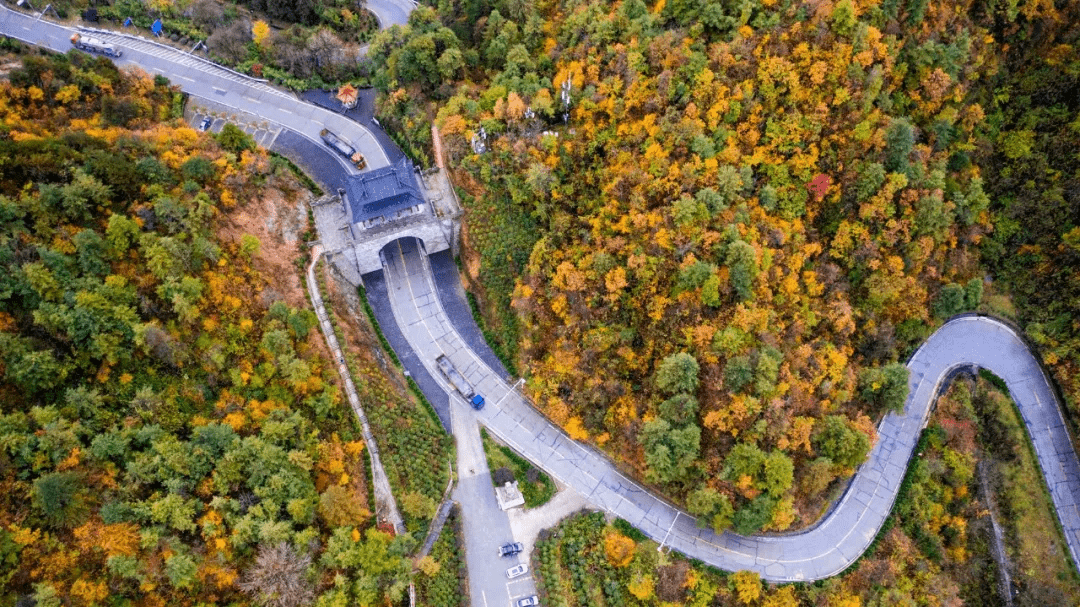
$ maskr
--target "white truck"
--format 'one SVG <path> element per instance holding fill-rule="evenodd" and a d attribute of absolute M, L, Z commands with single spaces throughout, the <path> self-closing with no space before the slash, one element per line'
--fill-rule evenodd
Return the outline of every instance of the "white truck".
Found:
<path fill-rule="evenodd" d="M 456 368 L 446 355 L 442 354 L 436 358 L 437 365 L 440 371 L 446 379 L 462 396 L 474 409 L 478 410 L 482 409 L 485 403 L 484 397 L 476 393 L 472 386 Z"/>
<path fill-rule="evenodd" d="M 78 33 L 74 33 L 71 37 L 71 42 L 74 47 L 80 50 L 100 53 L 112 57 L 118 57 L 122 56 L 122 51 L 117 48 L 113 44 L 97 38 Z"/>

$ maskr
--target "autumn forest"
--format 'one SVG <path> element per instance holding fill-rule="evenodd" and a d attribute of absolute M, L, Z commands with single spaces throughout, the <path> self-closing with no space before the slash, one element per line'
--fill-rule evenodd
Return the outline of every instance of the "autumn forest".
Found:
<path fill-rule="evenodd" d="M 432 121 L 465 210 L 460 265 L 490 344 L 544 414 L 712 528 L 745 534 L 791 532 L 813 525 L 835 501 L 874 442 L 876 423 L 907 398 L 907 357 L 944 320 L 967 311 L 992 314 L 1018 325 L 1062 391 L 1074 437 L 1080 413 L 1080 28 L 1080 3 L 1073 0 L 836 0 L 539 0 L 432 0 L 412 11 L 408 25 L 375 33 L 364 60 L 319 78 L 348 77 L 378 89 L 377 118 L 419 164 L 433 165 Z M 409 582 L 418 582 L 422 603 L 461 605 L 453 543 L 447 536 L 418 572 L 408 558 L 425 532 L 445 483 L 452 444 L 381 352 L 373 330 L 342 294 L 330 298 L 349 358 L 410 532 L 396 538 L 375 524 L 363 443 L 300 285 L 304 237 L 257 239 L 248 214 L 298 207 L 298 232 L 309 230 L 305 206 L 313 196 L 290 162 L 259 149 L 237 128 L 202 135 L 182 122 L 184 97 L 171 83 L 78 52 L 57 57 L 15 47 L 21 56 L 0 91 L 0 600 L 40 605 L 402 605 Z M 629 526 L 582 514 L 543 534 L 531 561 L 546 605 L 995 605 L 1000 560 L 1011 561 L 1018 605 L 1079 604 L 1080 590 L 1021 425 L 1000 379 L 961 377 L 937 406 L 890 520 L 867 555 L 838 579 L 777 587 L 664 554 Z M 266 31 L 233 49 L 247 70 L 283 39 Z M 996 523 L 1005 525 L 1005 557 L 989 542 Z"/>
<path fill-rule="evenodd" d="M 792 531 L 814 523 L 839 494 L 875 439 L 875 423 L 907 398 L 906 358 L 938 324 L 959 313 L 979 311 L 1018 322 L 1063 390 L 1071 420 L 1080 412 L 1077 381 L 1078 141 L 1078 4 L 1074 2 L 686 2 L 495 2 L 446 0 L 413 13 L 408 27 L 379 34 L 372 43 L 376 85 L 386 90 L 380 114 L 422 150 L 428 137 L 415 117 L 421 108 L 436 116 L 467 209 L 463 266 L 506 366 L 527 376 L 529 393 L 545 414 L 699 516 L 700 523 L 744 533 Z M 933 562 L 965 563 L 966 536 L 940 519 L 906 533 Z M 975 448 L 971 426 L 964 446 L 947 444 L 954 488 L 976 489 L 975 471 L 955 458 L 991 457 Z M 957 494 L 951 490 L 941 513 L 969 522 Z"/>
<path fill-rule="evenodd" d="M 574 436 L 592 441 L 714 523 L 745 533 L 786 530 L 815 522 L 835 487 L 862 461 L 882 413 L 902 406 L 906 393 L 905 358 L 938 323 L 960 312 L 981 310 L 1028 322 L 1030 338 L 1049 347 L 1046 360 L 1070 388 L 1073 325 L 1067 303 L 1031 282 L 1071 285 L 1069 236 L 1077 206 L 1068 204 L 1075 157 L 1046 151 L 1059 136 L 1075 137 L 1075 59 L 1067 27 L 1074 6 L 934 5 L 922 2 L 854 3 L 831 4 L 620 3 L 566 2 L 501 7 L 525 18 L 506 19 L 497 6 L 468 29 L 473 3 L 416 12 L 407 31 L 377 36 L 372 53 L 386 53 L 390 89 L 384 111 L 431 98 L 468 203 L 466 268 L 486 301 L 509 365 L 522 370 L 540 407 Z M 422 50 L 434 51 L 440 63 L 455 47 L 440 48 L 444 38 L 459 43 L 491 78 L 451 87 L 423 73 Z M 1017 41 L 1027 23 L 1040 23 L 1042 38 Z"/>
<path fill-rule="evenodd" d="M 235 126 L 212 138 L 180 120 L 184 98 L 166 79 L 119 71 L 110 61 L 81 54 L 42 56 L 29 52 L 0 88 L 0 261 L 5 267 L 0 283 L 0 482 L 0 603 L 49 605 L 378 604 L 400 601 L 412 580 L 413 562 L 405 558 L 423 536 L 446 482 L 449 438 L 373 353 L 371 328 L 343 317 L 336 328 L 350 335 L 347 357 L 362 398 L 382 404 L 370 420 L 410 533 L 398 535 L 376 525 L 370 478 L 358 423 L 344 399 L 298 277 L 306 260 L 299 243 L 311 239 L 306 208 L 312 195 L 285 159 L 269 156 Z M 346 306 L 339 293 L 329 297 L 330 306 Z M 269 218 L 280 226 L 276 231 L 258 227 Z"/>

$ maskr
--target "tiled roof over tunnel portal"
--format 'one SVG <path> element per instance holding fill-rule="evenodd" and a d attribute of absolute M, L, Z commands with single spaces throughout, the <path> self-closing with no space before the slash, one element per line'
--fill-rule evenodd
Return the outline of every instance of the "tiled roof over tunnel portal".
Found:
<path fill-rule="evenodd" d="M 351 176 L 346 181 L 346 195 L 351 214 L 352 221 L 358 229 L 366 229 L 422 212 L 424 208 L 424 200 L 418 187 L 413 164 L 406 158 L 402 158 L 393 165 Z"/>
<path fill-rule="evenodd" d="M 336 263 L 349 279 L 358 283 L 362 274 L 383 269 L 379 252 L 388 244 L 400 238 L 414 237 L 422 241 L 425 252 L 432 253 L 448 249 L 454 236 L 452 218 L 437 216 L 430 201 L 431 196 L 411 161 L 404 157 L 390 166 L 347 176 L 338 192 L 344 200 L 331 196 L 314 205 L 313 209 L 320 236 L 329 260 Z"/>

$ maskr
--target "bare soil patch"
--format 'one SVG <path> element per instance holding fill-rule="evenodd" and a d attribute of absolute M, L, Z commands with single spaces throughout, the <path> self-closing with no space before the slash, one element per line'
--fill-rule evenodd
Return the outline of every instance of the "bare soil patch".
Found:
<path fill-rule="evenodd" d="M 259 239 L 261 246 L 253 261 L 254 268 L 266 279 L 268 284 L 262 295 L 263 304 L 267 306 L 277 300 L 283 300 L 294 309 L 308 307 L 306 289 L 302 279 L 302 269 L 297 268 L 296 261 L 301 255 L 300 236 L 308 226 L 307 206 L 312 196 L 310 192 L 298 189 L 288 193 L 273 187 L 266 187 L 259 196 L 225 214 L 218 231 L 218 237 L 227 242 L 239 243 L 243 235 L 249 234 Z"/>
<path fill-rule="evenodd" d="M 0 80 L 8 80 L 12 71 L 21 67 L 22 65 L 21 61 L 17 60 L 10 60 L 11 55 L 4 55 L 0 60 Z"/>

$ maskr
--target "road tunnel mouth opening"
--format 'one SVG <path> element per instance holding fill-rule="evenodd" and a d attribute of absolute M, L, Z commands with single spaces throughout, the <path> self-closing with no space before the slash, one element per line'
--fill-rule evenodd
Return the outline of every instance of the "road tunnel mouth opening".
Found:
<path fill-rule="evenodd" d="M 380 248 L 379 252 L 379 256 L 385 266 L 388 259 L 395 257 L 403 258 L 419 253 L 422 257 L 426 258 L 427 254 L 427 248 L 422 237 L 414 235 L 403 235 L 395 238 L 389 241 Z"/>

